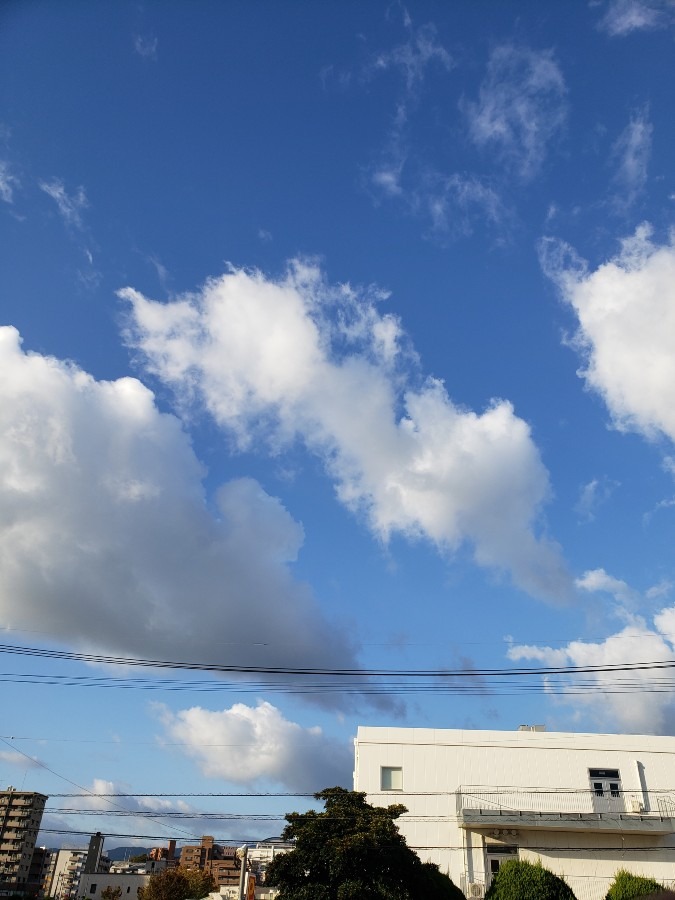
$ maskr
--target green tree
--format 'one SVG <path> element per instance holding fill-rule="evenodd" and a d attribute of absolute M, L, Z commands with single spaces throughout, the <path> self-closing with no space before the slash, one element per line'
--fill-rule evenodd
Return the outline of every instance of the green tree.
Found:
<path fill-rule="evenodd" d="M 197 869 L 187 869 L 183 871 L 188 882 L 189 890 L 188 897 L 197 899 L 206 897 L 211 892 L 217 890 L 217 885 L 212 874 L 203 870 Z"/>
<path fill-rule="evenodd" d="M 137 892 L 139 900 L 187 900 L 187 898 L 202 898 L 212 891 L 216 890 L 215 881 L 210 873 L 195 869 L 186 869 L 179 866 L 166 869 L 159 873 L 152 875 L 148 884 Z"/>
<path fill-rule="evenodd" d="M 565 881 L 544 867 L 539 863 L 535 864 L 514 859 L 503 863 L 494 877 L 486 896 L 486 900 L 541 900 L 575 900 L 575 895 Z"/>
<path fill-rule="evenodd" d="M 636 898 L 644 897 L 664 890 L 663 886 L 653 879 L 635 875 L 624 869 L 618 870 L 606 896 L 606 900 L 632 900 Z"/>
<path fill-rule="evenodd" d="M 138 862 L 144 862 L 148 861 L 148 853 L 142 853 L 137 855 L 133 855 L 129 857 L 129 862 L 135 863 Z"/>
<path fill-rule="evenodd" d="M 280 888 L 278 900 L 416 900 L 423 897 L 427 900 L 459 900 L 464 897 L 448 877 L 440 873 L 436 866 L 422 863 L 419 858 L 406 844 L 394 821 L 407 811 L 404 806 L 375 807 L 366 802 L 365 794 L 336 787 L 318 792 L 315 797 L 325 803 L 324 812 L 289 813 L 283 835 L 284 839 L 295 842 L 294 849 L 275 857 L 266 872 L 266 884 Z"/>
<path fill-rule="evenodd" d="M 119 886 L 114 887 L 111 885 L 109 885 L 101 891 L 102 900 L 118 900 L 121 896 L 122 892 L 122 888 Z"/>

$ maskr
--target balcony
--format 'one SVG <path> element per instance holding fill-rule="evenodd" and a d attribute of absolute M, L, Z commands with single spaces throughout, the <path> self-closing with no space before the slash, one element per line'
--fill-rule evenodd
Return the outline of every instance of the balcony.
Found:
<path fill-rule="evenodd" d="M 468 785 L 459 787 L 456 793 L 458 824 L 463 828 L 471 830 L 504 829 L 647 834 L 663 835 L 675 832 L 675 794 L 668 792 L 617 791 L 614 795 L 597 796 L 592 790 L 549 791 L 545 789 L 520 790 L 513 788 L 502 788 Z"/>

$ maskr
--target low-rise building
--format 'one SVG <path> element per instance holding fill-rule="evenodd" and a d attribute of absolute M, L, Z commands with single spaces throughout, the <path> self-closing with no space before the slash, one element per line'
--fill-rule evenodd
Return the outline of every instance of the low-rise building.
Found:
<path fill-rule="evenodd" d="M 148 884 L 152 876 L 148 874 L 108 873 L 94 873 L 82 875 L 77 896 L 78 900 L 101 900 L 103 891 L 109 888 L 120 890 L 119 900 L 137 900 L 139 888 L 144 887 Z"/>
<path fill-rule="evenodd" d="M 675 877 L 675 737 L 545 732 L 540 726 L 523 726 L 516 732 L 412 728 L 359 727 L 355 745 L 354 789 L 365 792 L 370 803 L 383 806 L 401 802 L 409 811 L 398 820 L 400 831 L 422 859 L 437 863 L 469 897 L 482 897 L 503 860 L 515 858 L 538 861 L 567 880 L 579 900 L 602 900 L 619 867 L 670 885 Z"/>

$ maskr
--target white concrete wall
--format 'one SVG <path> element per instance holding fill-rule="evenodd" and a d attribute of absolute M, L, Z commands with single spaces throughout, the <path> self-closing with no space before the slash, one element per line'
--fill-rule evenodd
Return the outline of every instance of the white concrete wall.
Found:
<path fill-rule="evenodd" d="M 522 802 L 521 808 L 530 809 L 533 801 L 541 803 L 543 809 L 574 808 L 574 803 L 587 803 L 589 812 L 593 807 L 588 768 L 614 768 L 620 771 L 622 790 L 641 798 L 645 785 L 652 803 L 658 792 L 669 790 L 675 800 L 675 738 L 647 736 L 603 735 L 518 731 L 511 732 L 359 727 L 356 742 L 355 789 L 365 791 L 370 801 L 380 806 L 401 802 L 410 810 L 398 823 L 408 842 L 426 860 L 436 862 L 460 887 L 465 880 L 485 881 L 485 846 L 490 840 L 518 846 L 520 858 L 537 859 L 557 873 L 566 876 L 580 900 L 595 900 L 603 897 L 617 868 L 621 867 L 665 881 L 675 878 L 675 836 L 603 834 L 595 832 L 576 832 L 512 829 L 498 835 L 483 829 L 468 832 L 458 826 L 456 791 L 463 785 L 514 789 L 505 806 Z M 400 766 L 403 771 L 403 790 L 382 792 L 380 785 L 381 766 Z M 522 799 L 529 789 L 546 792 Z M 624 852 L 602 849 L 621 846 Z"/>
<path fill-rule="evenodd" d="M 94 873 L 82 875 L 77 897 L 86 900 L 101 900 L 102 891 L 108 887 L 119 887 L 121 891 L 120 900 L 137 900 L 139 888 L 148 884 L 151 875 L 113 873 Z"/>

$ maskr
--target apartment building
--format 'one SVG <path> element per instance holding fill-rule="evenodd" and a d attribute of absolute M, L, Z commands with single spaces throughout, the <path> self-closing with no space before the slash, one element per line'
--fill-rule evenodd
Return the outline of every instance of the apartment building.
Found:
<path fill-rule="evenodd" d="M 213 836 L 202 836 L 201 840 L 199 845 L 186 845 L 181 848 L 180 867 L 201 869 L 212 874 L 218 887 L 239 884 L 240 863 L 235 847 L 222 846 L 215 844 Z"/>
<path fill-rule="evenodd" d="M 103 837 L 98 833 L 91 838 L 88 849 L 63 849 L 51 851 L 51 856 L 43 884 L 43 894 L 62 900 L 69 900 L 79 896 L 82 877 L 86 874 L 106 873 L 110 870 L 111 862 L 109 858 L 102 854 Z"/>
<path fill-rule="evenodd" d="M 514 732 L 403 728 L 359 727 L 355 745 L 354 789 L 366 792 L 369 802 L 382 806 L 401 802 L 409 811 L 397 821 L 404 837 L 422 859 L 434 862 L 470 897 L 482 897 L 503 860 L 518 858 L 542 864 L 567 880 L 579 900 L 601 900 L 619 867 L 670 885 L 675 877 L 675 738 L 637 735 L 611 735 L 547 732 L 540 726 L 523 726 Z"/>
<path fill-rule="evenodd" d="M 18 895 L 36 896 L 40 885 L 31 880 L 31 864 L 47 796 L 39 793 L 20 791 L 11 786 L 5 791 L 0 792 L 0 896 Z"/>

